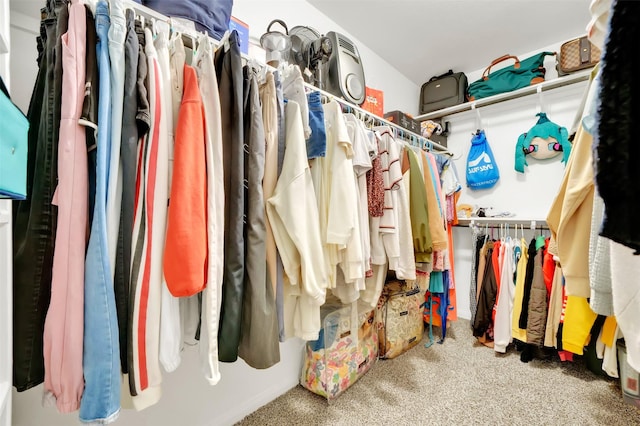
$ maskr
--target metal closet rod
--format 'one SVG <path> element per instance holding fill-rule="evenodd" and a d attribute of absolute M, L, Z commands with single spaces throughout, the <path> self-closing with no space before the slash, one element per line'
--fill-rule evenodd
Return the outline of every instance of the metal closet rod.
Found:
<path fill-rule="evenodd" d="M 397 125 L 372 113 L 350 103 L 330 93 L 320 89 L 305 81 L 304 86 L 311 90 L 316 91 L 344 105 L 360 112 L 384 124 L 396 129 L 396 133 L 412 136 L 418 141 L 426 141 L 430 147 L 434 147 L 447 154 L 453 155 L 447 148 L 420 135 Z M 137 14 L 142 15 L 149 19 L 166 22 L 171 26 L 172 22 L 170 18 L 156 11 L 131 0 L 123 0 L 124 6 L 133 9 Z M 275 71 L 276 68 L 258 61 L 254 58 L 249 57 L 248 55 L 242 54 L 242 58 L 270 71 Z M 180 27 L 179 32 L 187 36 L 197 37 L 201 32 Z M 208 36 L 211 41 L 215 46 L 219 46 L 219 41 Z"/>
<path fill-rule="evenodd" d="M 511 227 L 512 226 L 520 225 L 530 229 L 549 229 L 545 219 L 530 219 L 524 218 L 502 217 L 474 217 L 470 218 L 460 218 L 458 221 L 460 226 L 479 227 L 498 227 L 507 225 Z"/>
<path fill-rule="evenodd" d="M 304 82 L 305 87 L 311 90 L 320 92 L 323 95 L 357 111 L 395 129 L 400 133 L 412 136 L 418 141 L 426 141 L 431 146 L 437 148 L 444 153 L 451 155 L 453 155 L 448 149 L 448 148 L 441 145 L 413 132 L 385 119 L 380 117 L 349 102 L 331 93 L 318 88 L 310 83 Z"/>

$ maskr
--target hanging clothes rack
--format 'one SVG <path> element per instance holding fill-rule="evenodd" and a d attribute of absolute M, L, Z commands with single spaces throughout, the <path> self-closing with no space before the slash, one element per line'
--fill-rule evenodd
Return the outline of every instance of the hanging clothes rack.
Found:
<path fill-rule="evenodd" d="M 496 228 L 506 225 L 521 225 L 527 227 L 532 230 L 539 229 L 549 229 L 545 219 L 531 219 L 507 217 L 493 217 L 489 218 L 481 217 L 475 217 L 471 218 L 459 218 L 458 223 L 459 226 L 464 226 L 475 227 L 473 226 Z"/>
<path fill-rule="evenodd" d="M 396 135 L 412 146 L 416 146 L 413 142 L 417 143 L 419 148 L 430 150 L 436 149 L 443 154 L 453 155 L 446 147 L 398 125 L 378 116 L 328 92 L 318 88 L 309 83 L 304 82 L 304 87 L 310 91 L 317 91 L 328 98 L 336 101 L 346 107 L 365 115 L 373 120 L 378 125 L 383 125 L 391 127 Z M 125 7 L 130 8 L 135 11 L 137 15 L 141 15 L 148 19 L 165 22 L 170 26 L 172 30 L 180 33 L 188 37 L 197 38 L 201 33 L 183 24 L 140 4 L 130 0 L 124 0 Z M 247 55 L 243 54 L 243 59 L 259 67 L 272 71 L 277 69 L 267 64 L 262 63 Z M 218 46 L 221 42 L 209 37 L 214 46 Z"/>
<path fill-rule="evenodd" d="M 391 126 L 396 132 L 396 134 L 409 136 L 411 140 L 417 141 L 421 145 L 420 148 L 427 148 L 431 150 L 436 147 L 441 153 L 453 155 L 445 146 L 441 145 L 413 132 L 374 114 L 328 92 L 318 88 L 310 83 L 305 82 L 304 87 L 311 91 L 317 91 L 328 98 L 336 101 L 346 107 L 365 115 L 373 120 L 379 125 Z"/>

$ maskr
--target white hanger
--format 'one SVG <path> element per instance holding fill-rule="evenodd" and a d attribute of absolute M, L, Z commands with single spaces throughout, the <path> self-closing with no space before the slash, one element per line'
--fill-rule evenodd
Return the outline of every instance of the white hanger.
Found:
<path fill-rule="evenodd" d="M 219 41 L 218 48 L 224 48 L 225 52 L 229 50 L 230 46 L 230 42 L 229 40 L 231 32 L 227 30 Z"/>
<path fill-rule="evenodd" d="M 543 95 L 542 90 L 542 86 L 540 85 L 538 85 L 536 91 L 537 89 L 538 99 L 538 112 L 540 113 L 544 113 L 545 111 Z"/>
<path fill-rule="evenodd" d="M 476 114 L 475 128 L 479 130 L 482 129 L 482 119 L 480 113 L 479 108 L 477 108 L 475 101 L 473 104 L 472 102 L 471 109 L 473 110 L 477 113 Z"/>

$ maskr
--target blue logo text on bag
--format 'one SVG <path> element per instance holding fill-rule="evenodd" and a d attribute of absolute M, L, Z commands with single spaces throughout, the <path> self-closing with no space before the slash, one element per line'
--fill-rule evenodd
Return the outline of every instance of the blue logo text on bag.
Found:
<path fill-rule="evenodd" d="M 493 187 L 499 179 L 499 171 L 492 152 L 485 135 L 484 131 L 481 130 L 472 136 L 471 147 L 467 159 L 466 175 L 467 185 L 472 189 L 487 189 Z"/>

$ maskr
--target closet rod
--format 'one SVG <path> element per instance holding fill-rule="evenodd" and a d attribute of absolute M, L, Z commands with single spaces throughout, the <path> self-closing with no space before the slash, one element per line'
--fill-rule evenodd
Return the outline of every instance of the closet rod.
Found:
<path fill-rule="evenodd" d="M 426 141 L 429 145 L 439 149 L 442 152 L 446 154 L 453 155 L 447 148 L 422 136 L 374 114 L 338 97 L 331 93 L 318 88 L 310 83 L 304 82 L 305 87 L 313 91 L 318 91 L 323 95 L 357 111 L 366 115 L 377 121 L 383 123 L 396 129 L 398 133 L 402 133 L 413 137 L 420 141 Z"/>
<path fill-rule="evenodd" d="M 545 219 L 530 219 L 524 218 L 502 217 L 474 217 L 472 218 L 459 218 L 458 223 L 459 226 L 467 226 L 471 227 L 476 225 L 480 227 L 485 226 L 494 227 L 507 224 L 510 225 L 522 225 L 532 229 L 549 229 Z"/>
<path fill-rule="evenodd" d="M 304 82 L 304 86 L 309 89 L 314 91 L 318 91 L 322 94 L 344 105 L 360 112 L 378 121 L 395 129 L 397 133 L 412 136 L 418 141 L 425 141 L 431 146 L 436 148 L 446 154 L 452 155 L 452 153 L 445 147 L 398 125 L 373 114 L 334 95 L 318 88 L 309 83 Z M 172 26 L 172 20 L 168 17 L 131 0 L 123 0 L 124 6 L 133 9 L 136 13 L 147 18 L 165 22 Z M 259 62 L 255 59 L 243 54 L 243 58 L 271 71 L 277 70 L 275 68 Z M 199 36 L 199 31 L 189 29 L 181 25 L 179 32 L 189 36 Z M 220 42 L 210 37 L 208 38 L 217 46 Z"/>

